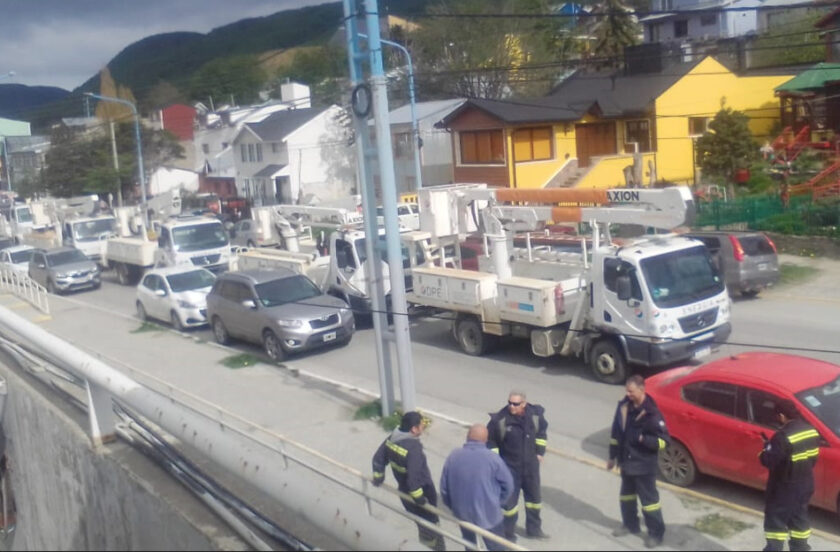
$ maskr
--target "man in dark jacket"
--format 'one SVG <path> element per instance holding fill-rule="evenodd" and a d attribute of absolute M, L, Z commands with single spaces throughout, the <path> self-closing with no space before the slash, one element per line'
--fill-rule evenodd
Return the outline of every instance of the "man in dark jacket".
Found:
<path fill-rule="evenodd" d="M 386 465 L 390 465 L 400 491 L 412 497 L 413 501 L 401 498 L 402 503 L 407 511 L 432 523 L 439 523 L 438 516 L 422 507 L 427 503 L 437 507 L 437 495 L 420 439 L 424 427 L 421 414 L 411 410 L 403 415 L 400 426 L 380 445 L 372 460 L 373 474 L 373 484 L 378 487 L 384 481 Z M 437 551 L 446 550 L 442 535 L 418 523 L 419 541 Z"/>
<path fill-rule="evenodd" d="M 617 464 L 621 470 L 620 504 L 623 526 L 613 532 L 614 537 L 640 533 L 637 505 L 637 500 L 641 502 L 643 515 L 648 532 L 644 544 L 650 549 L 662 543 L 665 529 L 656 483 L 659 451 L 667 446 L 669 438 L 663 417 L 653 399 L 646 395 L 644 380 L 640 375 L 632 375 L 626 382 L 626 396 L 618 404 L 612 427 L 607 468 L 611 471 Z"/>
<path fill-rule="evenodd" d="M 472 523 L 499 536 L 504 536 L 502 506 L 512 493 L 513 479 L 508 468 L 499 455 L 485 448 L 489 433 L 483 424 L 475 424 L 469 429 L 466 442 L 462 448 L 454 450 L 448 457 L 444 465 L 441 477 L 440 488 L 442 500 L 453 512 L 458 519 Z M 484 542 L 487 550 L 506 550 L 504 546 L 485 537 Z M 461 531 L 464 539 L 477 544 L 477 538 L 474 532 L 462 527 Z"/>
<path fill-rule="evenodd" d="M 767 551 L 781 551 L 789 534 L 791 551 L 806 551 L 811 549 L 807 542 L 811 533 L 807 507 L 814 492 L 813 470 L 819 454 L 819 434 L 813 427 L 802 419 L 793 404 L 786 401 L 775 405 L 775 412 L 781 427 L 766 444 L 760 455 L 760 461 L 769 471 L 767 487 L 764 525 Z"/>
<path fill-rule="evenodd" d="M 545 539 L 549 538 L 541 529 L 540 465 L 545 454 L 548 423 L 544 417 L 544 410 L 543 406 L 528 404 L 524 392 L 514 391 L 509 394 L 508 404 L 497 412 L 492 414 L 487 426 L 488 434 L 488 448 L 498 452 L 510 470 L 514 481 L 512 494 L 503 506 L 504 526 L 505 537 L 512 541 L 516 541 L 515 528 L 518 516 L 518 506 L 520 489 L 524 495 L 526 515 L 526 535 L 531 538 Z"/>

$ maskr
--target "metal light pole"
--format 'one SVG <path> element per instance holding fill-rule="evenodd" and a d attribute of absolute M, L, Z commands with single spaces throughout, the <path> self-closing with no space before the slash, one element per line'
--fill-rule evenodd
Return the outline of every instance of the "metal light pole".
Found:
<path fill-rule="evenodd" d="M 138 173 L 142 202 L 142 217 L 147 230 L 149 225 L 147 203 L 145 176 L 143 164 L 142 145 L 138 112 L 134 103 L 123 99 L 98 95 L 87 91 L 85 95 L 104 101 L 108 101 L 129 106 L 132 112 L 134 122 L 136 145 L 137 143 L 138 169 Z"/>
<path fill-rule="evenodd" d="M 1 137 L 2 139 L 3 165 L 5 168 L 7 185 L 10 192 L 12 191 L 10 170 L 7 149 L 7 143 L 5 135 Z M 0 79 L 11 77 L 15 76 L 15 71 L 10 71 L 6 73 L 1 75 L 0 74 Z"/>
<path fill-rule="evenodd" d="M 419 192 L 422 187 L 422 179 L 420 155 L 421 141 L 416 113 L 415 90 L 415 84 L 412 60 L 409 52 L 405 47 L 398 43 L 380 38 L 380 42 L 397 48 L 403 52 L 407 60 L 409 79 L 409 94 L 412 129 L 414 160 L 416 178 L 415 181 L 415 192 Z M 359 37 L 368 38 L 366 34 L 358 33 Z"/>

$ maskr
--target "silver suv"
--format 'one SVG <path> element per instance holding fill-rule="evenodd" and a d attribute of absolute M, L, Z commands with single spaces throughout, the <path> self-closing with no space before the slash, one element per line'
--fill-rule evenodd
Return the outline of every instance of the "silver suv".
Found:
<path fill-rule="evenodd" d="M 354 314 L 343 300 L 325 294 L 306 276 L 282 269 L 272 270 L 251 270 L 222 273 L 207 296 L 207 314 L 216 340 L 222 345 L 234 338 L 262 344 L 267 355 L 274 361 L 282 361 L 288 354 L 335 344 L 348 344 L 355 330 Z"/>
<path fill-rule="evenodd" d="M 754 297 L 762 290 L 772 286 L 778 282 L 780 276 L 778 259 L 775 244 L 764 233 L 748 231 L 692 231 L 685 235 L 705 243 L 713 262 L 724 277 L 725 283 L 731 294 L 737 292 L 746 297 Z"/>
<path fill-rule="evenodd" d="M 98 266 L 81 251 L 71 247 L 61 247 L 47 250 L 39 249 L 33 252 L 29 262 L 28 273 L 31 279 L 44 286 L 52 294 L 87 288 L 98 289 L 101 284 L 101 278 Z"/>

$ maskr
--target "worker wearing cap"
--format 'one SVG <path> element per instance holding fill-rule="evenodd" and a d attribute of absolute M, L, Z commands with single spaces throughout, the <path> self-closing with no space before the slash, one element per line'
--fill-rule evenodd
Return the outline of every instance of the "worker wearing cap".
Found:
<path fill-rule="evenodd" d="M 420 439 L 424 426 L 422 415 L 414 410 L 403 414 L 400 425 L 380 446 L 372 459 L 373 473 L 373 484 L 378 487 L 384 481 L 386 465 L 390 465 L 400 491 L 414 500 L 400 499 L 408 512 L 435 524 L 439 523 L 438 515 L 423 508 L 426 503 L 437 507 L 437 495 Z M 437 551 L 446 550 L 443 538 L 440 534 L 418 523 L 419 541 Z"/>

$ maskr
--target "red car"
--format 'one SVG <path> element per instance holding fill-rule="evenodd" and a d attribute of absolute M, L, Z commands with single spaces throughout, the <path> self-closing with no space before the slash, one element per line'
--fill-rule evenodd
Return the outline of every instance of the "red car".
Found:
<path fill-rule="evenodd" d="M 763 447 L 762 433 L 769 438 L 778 429 L 774 417 L 774 405 L 782 399 L 792 401 L 806 421 L 815 427 L 821 436 L 820 453 L 815 470 L 816 491 L 810 504 L 834 512 L 840 512 L 840 366 L 808 358 L 784 354 L 754 352 L 739 354 L 696 367 L 684 367 L 666 371 L 646 379 L 646 389 L 661 409 L 674 442 L 659 455 L 660 473 L 667 482 L 682 486 L 690 486 L 699 472 L 761 489 L 765 488 L 768 472 L 757 459 Z"/>

